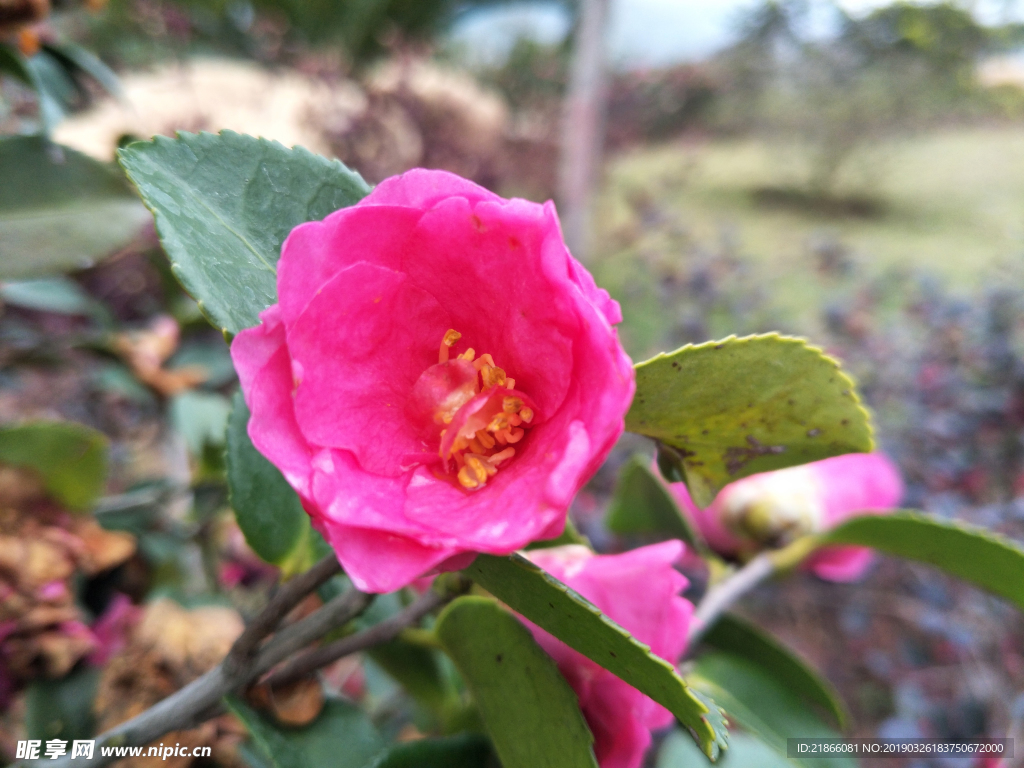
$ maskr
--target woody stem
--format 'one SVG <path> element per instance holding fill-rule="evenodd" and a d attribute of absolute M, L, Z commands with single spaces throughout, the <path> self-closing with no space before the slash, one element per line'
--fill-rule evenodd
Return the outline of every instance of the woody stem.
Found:
<path fill-rule="evenodd" d="M 776 572 L 777 566 L 770 553 L 763 552 L 752 559 L 737 571 L 719 583 L 710 588 L 697 607 L 689 626 L 687 641 L 687 647 L 692 650 L 707 631 L 711 628 L 724 612 L 740 598 Z"/>

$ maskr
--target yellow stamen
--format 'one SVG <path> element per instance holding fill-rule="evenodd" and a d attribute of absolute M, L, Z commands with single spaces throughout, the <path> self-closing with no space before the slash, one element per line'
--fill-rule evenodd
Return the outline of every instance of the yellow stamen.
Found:
<path fill-rule="evenodd" d="M 509 424 L 509 418 L 507 414 L 503 413 L 499 413 L 494 416 L 487 428 L 488 432 L 496 433 L 508 428 Z"/>
<path fill-rule="evenodd" d="M 458 479 L 461 485 L 469 489 L 473 489 L 478 487 L 486 482 L 488 475 L 487 468 L 484 462 L 478 457 L 474 455 L 467 455 L 465 458 L 465 465 L 458 473 Z"/>
<path fill-rule="evenodd" d="M 519 426 L 527 424 L 534 419 L 534 412 L 519 397 L 503 395 L 495 390 L 515 388 L 515 380 L 509 377 L 489 353 L 483 353 L 477 358 L 474 350 L 469 348 L 455 358 L 472 363 L 480 378 L 460 383 L 440 405 L 451 404 L 450 408 L 438 408 L 432 417 L 439 426 L 451 425 L 457 412 L 468 401 L 461 395 L 494 394 L 495 399 L 481 405 L 488 409 L 484 413 L 492 414 L 486 427 L 480 428 L 479 416 L 472 416 L 464 423 L 446 451 L 438 450 L 446 468 L 451 466 L 448 462 L 454 460 L 454 467 L 444 472 L 453 471 L 458 484 L 466 490 L 476 490 L 486 485 L 488 478 L 496 474 L 500 465 L 515 456 L 517 450 L 509 445 L 520 442 L 525 436 L 525 430 Z M 451 348 L 463 337 L 457 330 L 450 329 L 444 334 L 439 349 L 439 364 L 447 363 L 451 358 Z M 443 445 L 448 429 L 440 429 L 440 440 Z M 496 407 L 500 397 L 500 410 L 495 414 Z"/>
<path fill-rule="evenodd" d="M 523 403 L 521 399 L 516 397 L 505 397 L 502 404 L 504 413 L 509 414 L 516 414 L 522 409 Z"/>
<path fill-rule="evenodd" d="M 503 450 L 489 457 L 489 462 L 495 467 L 505 460 L 511 458 L 515 453 L 515 449 L 511 447 L 508 447 Z"/>
<path fill-rule="evenodd" d="M 453 329 L 449 329 L 444 335 L 439 350 L 439 363 L 444 363 L 448 361 L 450 349 L 461 337 L 461 333 Z"/>
<path fill-rule="evenodd" d="M 506 376 L 504 370 L 495 366 L 484 365 L 480 370 L 481 377 L 484 389 L 504 386 L 506 382 Z"/>

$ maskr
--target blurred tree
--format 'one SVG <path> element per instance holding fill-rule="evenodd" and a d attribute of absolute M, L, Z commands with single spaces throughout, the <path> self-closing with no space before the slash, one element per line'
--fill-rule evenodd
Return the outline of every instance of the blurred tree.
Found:
<path fill-rule="evenodd" d="M 733 130 L 758 132 L 774 139 L 799 140 L 809 155 L 805 194 L 813 201 L 834 195 L 838 176 L 853 155 L 867 144 L 889 136 L 903 134 L 984 106 L 973 73 L 980 54 L 997 47 L 997 37 L 968 11 L 951 2 L 920 6 L 901 0 L 858 18 L 830 3 L 838 18 L 838 33 L 824 39 L 807 24 L 808 3 L 803 0 L 767 0 L 741 17 L 739 40 L 718 58 L 731 84 L 720 113 L 723 126 Z"/>
<path fill-rule="evenodd" d="M 920 5 L 902 1 L 876 10 L 859 21 L 846 15 L 842 39 L 867 60 L 875 61 L 903 57 L 908 57 L 927 67 L 934 77 L 957 77 L 970 73 L 978 57 L 990 45 L 989 31 L 979 24 L 968 10 L 948 2 L 931 5 Z"/>
<path fill-rule="evenodd" d="M 507 3 L 512 0 L 111 0 L 99 24 L 93 25 L 92 36 L 98 46 L 108 54 L 132 65 L 144 63 L 143 58 L 159 58 L 190 51 L 213 50 L 272 61 L 293 52 L 321 48 L 341 49 L 349 65 L 355 68 L 369 63 L 399 43 L 431 41 L 463 14 L 482 7 Z M 552 0 L 573 9 L 577 0 Z"/>

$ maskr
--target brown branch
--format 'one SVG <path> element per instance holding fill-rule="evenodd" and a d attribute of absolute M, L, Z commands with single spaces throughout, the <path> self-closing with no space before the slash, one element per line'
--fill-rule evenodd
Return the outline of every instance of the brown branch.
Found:
<path fill-rule="evenodd" d="M 432 591 L 428 591 L 411 604 L 393 616 L 361 632 L 339 639 L 299 656 L 280 669 L 275 671 L 263 683 L 272 687 L 287 685 L 343 657 L 384 643 L 394 639 L 405 629 L 413 625 L 430 612 L 451 600 L 455 595 L 442 595 Z"/>
<path fill-rule="evenodd" d="M 689 627 L 687 642 L 688 649 L 692 651 L 698 642 L 728 608 L 741 597 L 777 571 L 777 566 L 772 553 L 762 552 L 733 574 L 709 589 L 693 614 Z"/>
<path fill-rule="evenodd" d="M 55 761 L 38 762 L 53 768 L 99 767 L 115 760 L 115 756 L 102 756 L 102 747 L 142 746 L 169 732 L 193 726 L 218 712 L 220 702 L 225 695 L 243 689 L 295 651 L 323 636 L 327 632 L 352 620 L 363 612 L 374 597 L 353 588 L 329 602 L 313 614 L 283 629 L 261 647 L 249 664 L 243 665 L 229 674 L 223 662 L 192 682 L 139 715 L 97 736 L 93 759 L 75 758 L 75 763 L 69 754 Z M 300 591 L 296 587 L 291 594 Z M 312 576 L 308 583 L 316 580 Z"/>
<path fill-rule="evenodd" d="M 285 583 L 235 642 L 222 663 L 225 671 L 229 676 L 233 675 L 251 661 L 260 642 L 274 631 L 291 610 L 309 594 L 324 584 L 333 576 L 341 571 L 341 567 L 336 557 L 332 554 L 325 557 L 307 571 Z"/>

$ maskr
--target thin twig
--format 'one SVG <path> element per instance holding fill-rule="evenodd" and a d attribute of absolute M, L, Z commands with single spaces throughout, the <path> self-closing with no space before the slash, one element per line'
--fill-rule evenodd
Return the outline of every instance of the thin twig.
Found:
<path fill-rule="evenodd" d="M 319 638 L 332 629 L 346 623 L 361 614 L 374 598 L 353 588 L 328 603 L 313 614 L 285 628 L 263 646 L 250 663 L 228 675 L 222 663 L 144 712 L 96 737 L 93 759 L 73 762 L 70 754 L 54 761 L 23 764 L 48 765 L 52 768 L 99 767 L 112 762 L 118 756 L 102 756 L 102 747 L 128 747 L 145 745 L 169 732 L 189 727 L 216 713 L 221 700 L 225 695 L 244 688 L 296 650 Z"/>
<path fill-rule="evenodd" d="M 366 610 L 376 595 L 364 593 L 351 589 L 329 602 L 316 612 L 293 624 L 286 626 L 273 636 L 261 649 L 252 666 L 257 675 L 261 675 L 286 658 L 333 629 L 343 625 Z"/>
<path fill-rule="evenodd" d="M 777 565 L 770 552 L 763 552 L 752 559 L 736 572 L 710 589 L 698 606 L 691 620 L 688 633 L 687 647 L 692 649 L 725 611 L 741 597 L 777 571 Z"/>
<path fill-rule="evenodd" d="M 393 616 L 372 626 L 364 631 L 339 639 L 301 655 L 270 675 L 264 683 L 272 687 L 287 685 L 338 659 L 392 640 L 405 629 L 416 624 L 424 616 L 443 604 L 451 600 L 454 595 L 442 595 L 432 591 L 428 591 L 411 604 Z"/>
<path fill-rule="evenodd" d="M 285 583 L 234 643 L 223 663 L 226 674 L 232 675 L 250 662 L 259 643 L 278 627 L 280 623 L 291 610 L 308 595 L 342 570 L 336 557 L 332 554 L 325 557 L 304 573 Z"/>

